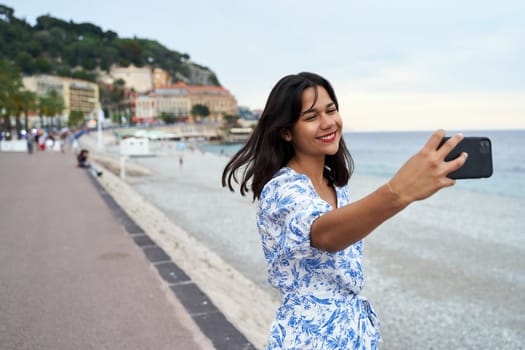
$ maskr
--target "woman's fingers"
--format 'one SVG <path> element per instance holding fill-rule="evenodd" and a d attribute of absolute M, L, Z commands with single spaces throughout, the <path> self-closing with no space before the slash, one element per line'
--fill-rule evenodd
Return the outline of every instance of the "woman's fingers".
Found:
<path fill-rule="evenodd" d="M 437 151 L 440 158 L 444 160 L 449 153 L 462 141 L 464 137 L 463 134 L 459 133 L 448 139 Z"/>
<path fill-rule="evenodd" d="M 436 131 L 435 131 L 429 139 L 423 148 L 425 150 L 429 152 L 435 151 L 438 147 L 441 141 L 445 135 L 445 131 L 441 129 Z"/>
<path fill-rule="evenodd" d="M 454 171 L 458 170 L 466 161 L 468 154 L 464 152 L 454 159 L 446 162 L 444 161 L 448 154 L 463 140 L 464 136 L 460 133 L 458 133 L 451 137 L 438 149 L 436 151 L 440 160 L 444 163 L 445 176 Z M 430 138 L 432 139 L 437 134 L 441 133 L 437 132 Z"/>
<path fill-rule="evenodd" d="M 434 132 L 427 142 L 423 148 L 428 154 L 432 154 L 432 153 L 437 151 L 439 158 L 444 160 L 447 155 L 451 152 L 464 137 L 463 135 L 459 133 L 448 139 L 444 144 L 439 147 L 442 140 L 445 135 L 445 131 L 441 129 Z"/>
<path fill-rule="evenodd" d="M 468 155 L 466 152 L 462 152 L 459 156 L 454 159 L 450 161 L 446 162 L 447 170 L 446 174 L 448 175 L 448 174 L 457 170 L 462 167 L 465 163 L 468 157 Z"/>
<path fill-rule="evenodd" d="M 445 134 L 445 130 L 436 130 L 432 135 L 420 152 L 410 159 L 398 172 L 390 182 L 391 187 L 398 193 L 405 198 L 408 204 L 412 201 L 426 198 L 442 188 L 454 185 L 456 181 L 446 176 L 464 165 L 467 155 L 465 152 L 455 159 L 450 161 L 445 161 L 446 156 L 452 151 L 463 138 L 463 134 L 456 134 L 448 140 L 438 149 L 439 146 Z"/>

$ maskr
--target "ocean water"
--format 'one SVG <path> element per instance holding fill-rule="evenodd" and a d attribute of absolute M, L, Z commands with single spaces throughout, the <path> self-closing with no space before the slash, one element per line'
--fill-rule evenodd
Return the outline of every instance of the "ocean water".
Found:
<path fill-rule="evenodd" d="M 345 132 L 344 138 L 355 162 L 355 174 L 388 179 L 402 166 L 407 159 L 421 149 L 431 135 L 430 131 L 416 132 Z M 491 138 L 493 155 L 493 174 L 490 178 L 462 180 L 457 181 L 456 188 L 474 192 L 512 197 L 525 198 L 525 130 L 483 130 L 481 131 L 461 131 L 466 136 L 485 136 Z M 209 152 L 231 156 L 242 146 L 237 144 L 228 145 L 206 144 L 201 147 Z M 451 136 L 455 132 L 448 132 L 447 135 Z"/>

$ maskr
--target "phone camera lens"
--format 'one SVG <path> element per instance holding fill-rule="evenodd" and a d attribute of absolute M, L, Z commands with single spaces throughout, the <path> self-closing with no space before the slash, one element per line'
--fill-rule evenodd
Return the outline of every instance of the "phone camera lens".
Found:
<path fill-rule="evenodd" d="M 486 140 L 481 140 L 480 143 L 480 152 L 481 154 L 485 154 L 490 153 L 490 142 Z"/>

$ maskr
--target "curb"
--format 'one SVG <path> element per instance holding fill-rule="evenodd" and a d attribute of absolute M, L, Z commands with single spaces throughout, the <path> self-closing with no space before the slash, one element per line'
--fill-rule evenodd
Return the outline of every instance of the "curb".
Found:
<path fill-rule="evenodd" d="M 115 217 L 134 241 L 143 251 L 146 257 L 156 269 L 159 275 L 168 285 L 172 291 L 201 330 L 210 340 L 217 350 L 255 350 L 256 348 L 248 341 L 246 337 L 229 322 L 224 315 L 213 303 L 205 293 L 192 281 L 190 277 L 172 261 L 168 254 L 151 239 L 147 234 L 121 207 L 97 180 L 94 176 L 89 175 L 95 187 Z"/>

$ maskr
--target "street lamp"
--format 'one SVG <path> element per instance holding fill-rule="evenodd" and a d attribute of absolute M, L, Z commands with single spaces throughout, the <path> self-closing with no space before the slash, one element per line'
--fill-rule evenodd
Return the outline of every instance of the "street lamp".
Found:
<path fill-rule="evenodd" d="M 98 133 L 98 148 L 99 150 L 103 150 L 103 146 L 102 129 L 102 123 L 104 119 L 104 113 L 102 109 L 103 108 L 99 108 L 98 113 L 97 127 Z"/>

